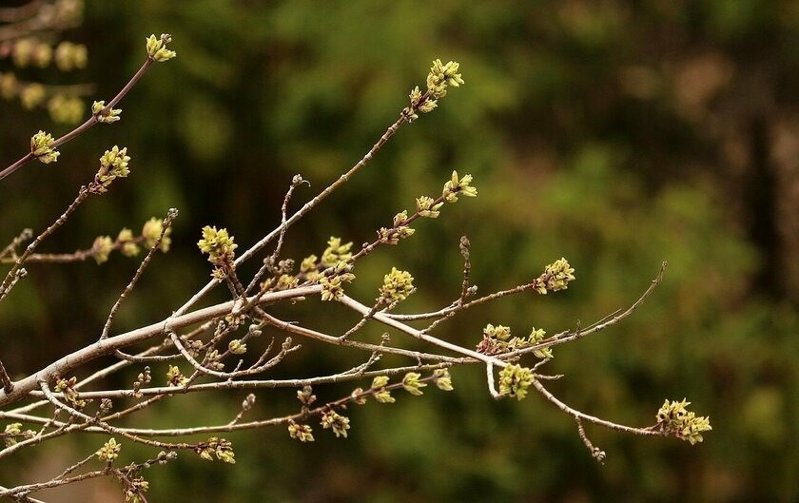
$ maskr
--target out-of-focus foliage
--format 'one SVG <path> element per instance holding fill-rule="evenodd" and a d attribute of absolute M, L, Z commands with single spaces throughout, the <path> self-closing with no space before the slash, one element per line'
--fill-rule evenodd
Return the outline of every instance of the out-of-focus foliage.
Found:
<path fill-rule="evenodd" d="M 56 166 L 28 166 L 0 185 L 0 231 L 5 242 L 21 227 L 43 228 L 91 175 L 96 156 L 123 139 L 135 156 L 131 177 L 108 198 L 88 206 L 49 245 L 69 250 L 89 245 L 92 237 L 179 207 L 171 255 L 160 258 L 119 318 L 128 327 L 166 315 L 205 280 L 209 271 L 193 246 L 203 225 L 225 225 L 241 243 L 251 242 L 279 222 L 279 204 L 293 174 L 300 173 L 318 190 L 358 159 L 396 117 L 433 58 L 459 60 L 466 83 L 432 114 L 403 129 L 360 176 L 288 236 L 288 251 L 299 258 L 322 249 L 330 234 L 362 243 L 419 195 L 435 192 L 453 169 L 473 174 L 481 196 L 433 221 L 421 221 L 413 238 L 362 262 L 353 293 L 371 299 L 392 265 L 412 273 L 419 292 L 408 300 L 410 307 L 445 305 L 460 292 L 458 238 L 467 233 L 472 244 L 473 279 L 483 292 L 505 287 L 536 274 L 556 257 L 568 256 L 578 278 L 564 294 L 503 301 L 441 326 L 440 337 L 475 345 L 486 323 L 502 323 L 522 332 L 534 325 L 550 332 L 592 322 L 631 303 L 668 259 L 667 278 L 641 310 L 617 328 L 556 350 L 550 371 L 567 375 L 552 387 L 572 406 L 622 422 L 652 424 L 662 400 L 688 398 L 714 421 L 701 446 L 588 429 L 593 442 L 609 453 L 605 466 L 597 465 L 583 446 L 571 421 L 544 401 L 493 402 L 478 367 L 452 372 L 456 392 L 354 409 L 347 441 L 319 432 L 315 445 L 297 445 L 282 429 L 232 434 L 238 464 L 223 467 L 188 458 L 148 474 L 153 500 L 263 501 L 268 500 L 589 500 L 623 496 L 630 500 L 793 500 L 799 498 L 799 344 L 797 340 L 799 287 L 799 10 L 792 1 L 659 1 L 417 2 L 408 1 L 284 2 L 111 2 L 87 1 L 84 24 L 68 35 L 89 48 L 89 65 L 77 74 L 97 87 L 98 99 L 108 99 L 141 63 L 144 36 L 169 31 L 180 57 L 150 73 L 124 101 L 122 122 L 95 130 L 64 148 Z M 37 267 L 0 308 L 6 367 L 26 372 L 95 336 L 111 303 L 136 265 L 118 258 L 103 266 Z M 0 138 L 0 158 L 8 164 L 26 149 L 26 139 L 48 121 L 46 114 L 23 113 L 18 105 L 3 104 L 0 122 L 17 125 Z M 163 411 L 189 423 L 204 415 L 222 420 L 235 413 L 240 396 L 216 403 L 181 401 L 182 407 Z M 352 356 L 313 352 L 288 363 L 309 373 L 353 363 Z M 261 414 L 278 414 L 295 406 L 290 392 L 259 399 Z M 323 400 L 349 391 L 316 389 Z M 348 326 L 327 313 L 319 324 Z M 61 310 L 69 294 L 71 317 Z"/>

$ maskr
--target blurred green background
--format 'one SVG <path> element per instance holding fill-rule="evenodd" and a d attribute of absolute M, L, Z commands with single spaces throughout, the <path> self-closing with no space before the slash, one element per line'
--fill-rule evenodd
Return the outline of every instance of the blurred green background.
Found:
<path fill-rule="evenodd" d="M 419 222 L 414 238 L 362 261 L 352 293 L 363 300 L 373 299 L 379 279 L 392 265 L 413 272 L 419 291 L 402 309 L 424 310 L 450 303 L 460 289 L 459 236 L 472 240 L 473 280 L 483 293 L 525 282 L 562 255 L 575 267 L 578 280 L 563 294 L 505 300 L 443 324 L 436 335 L 467 346 L 478 343 L 485 323 L 504 324 L 525 335 L 532 324 L 553 332 L 592 322 L 635 301 L 665 260 L 670 263 L 664 282 L 642 308 L 618 327 L 558 349 L 548 371 L 566 375 L 549 389 L 579 410 L 623 423 L 649 426 L 663 400 L 689 398 L 698 414 L 709 415 L 714 429 L 695 448 L 673 439 L 636 438 L 588 426 L 591 440 L 609 454 L 604 466 L 591 459 L 569 418 L 535 395 L 520 403 L 494 402 L 486 392 L 483 369 L 475 366 L 453 371 L 456 390 L 351 410 L 351 437 L 344 442 L 317 427 L 315 444 L 298 444 L 279 428 L 233 434 L 237 465 L 210 464 L 186 453 L 175 463 L 146 472 L 153 501 L 735 501 L 799 499 L 799 323 L 799 6 L 796 2 L 751 0 L 458 2 L 370 1 L 107 2 L 87 0 L 82 24 L 62 35 L 89 48 L 88 68 L 67 76 L 47 70 L 19 70 L 19 77 L 50 83 L 95 83 L 97 100 L 111 98 L 143 61 L 145 35 L 171 32 L 178 59 L 153 68 L 122 103 L 122 122 L 98 127 L 63 148 L 57 165 L 30 165 L 0 184 L 0 241 L 7 243 L 22 227 L 45 228 L 93 175 L 103 150 L 117 143 L 130 149 L 132 177 L 86 204 L 43 248 L 52 252 L 87 248 L 98 234 L 112 234 L 179 207 L 172 252 L 156 261 L 117 319 L 117 332 L 164 318 L 205 282 L 209 271 L 195 247 L 202 225 L 226 226 L 244 247 L 278 224 L 280 203 L 293 174 L 300 173 L 313 184 L 295 195 L 296 208 L 358 160 L 399 114 L 413 85 L 422 85 L 432 59 L 458 60 L 467 84 L 450 92 L 435 112 L 402 129 L 365 171 L 288 234 L 287 254 L 298 258 L 322 251 L 330 234 L 363 243 L 419 195 L 437 194 L 452 169 L 473 174 L 481 196 L 446 207 L 440 220 Z M 28 373 L 95 338 L 114 299 L 138 264 L 116 255 L 108 265 L 30 266 L 30 274 L 0 306 L 3 361 L 14 374 Z M 154 425 L 227 422 L 245 394 L 190 396 L 148 413 L 141 421 Z M 72 128 L 53 124 L 45 111 L 28 113 L 12 100 L 0 106 L 0 157 L 3 167 L 25 153 L 29 136 L 41 127 L 59 136 Z M 60 472 L 59 455 L 86 456 L 103 442 L 97 435 L 35 448 L 16 466 L 0 466 L 0 484 L 22 477 L 43 479 Z M 306 344 L 307 350 L 289 362 L 280 374 L 311 375 L 353 365 L 362 356 Z M 353 316 L 315 303 L 294 313 L 312 327 L 347 327 Z M 258 393 L 259 416 L 278 415 L 296 409 L 292 391 Z M 118 497 L 113 482 L 76 487 L 85 500 Z M 316 389 L 321 400 L 336 399 L 351 387 Z M 128 446 L 130 460 L 153 454 Z"/>

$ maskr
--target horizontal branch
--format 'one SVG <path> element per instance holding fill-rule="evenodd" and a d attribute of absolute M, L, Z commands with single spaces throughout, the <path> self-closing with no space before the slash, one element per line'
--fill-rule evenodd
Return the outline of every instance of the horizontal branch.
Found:
<path fill-rule="evenodd" d="M 386 325 L 397 329 L 413 337 L 424 341 L 439 347 L 444 348 L 466 357 L 470 358 L 500 367 L 505 367 L 508 363 L 499 358 L 483 354 L 431 336 L 420 330 L 415 329 L 405 324 L 390 317 L 384 313 L 378 312 L 372 314 L 371 318 Z M 339 302 L 364 315 L 372 312 L 371 308 L 343 294 Z"/>
<path fill-rule="evenodd" d="M 144 388 L 137 391 L 127 389 L 81 392 L 79 395 L 80 399 L 121 398 L 128 398 L 166 394 L 181 394 L 212 391 L 291 388 L 301 388 L 305 386 L 314 386 L 347 382 L 384 375 L 390 376 L 410 372 L 428 371 L 451 367 L 451 362 L 439 363 L 398 367 L 348 374 L 340 373 L 317 377 L 289 379 L 221 381 L 209 383 L 195 384 L 185 387 L 171 387 L 167 386 Z M 0 411 L 0 418 L 19 419 L 29 421 L 36 416 L 24 415 L 12 412 L 6 413 Z M 45 396 L 41 391 L 35 390 L 29 394 L 39 398 Z M 40 418 L 33 422 L 45 421 L 50 419 Z M 60 397 L 64 394 L 53 392 L 54 396 Z"/>
<path fill-rule="evenodd" d="M 56 375 L 67 375 L 82 365 L 118 350 L 164 333 L 165 329 L 177 330 L 228 314 L 242 301 L 238 300 L 222 303 L 179 316 L 171 317 L 159 322 L 109 338 L 101 340 L 63 357 L 26 378 L 13 383 L 14 389 L 10 392 L 0 391 L 0 406 L 20 400 L 37 388 L 40 381 L 50 382 Z M 258 303 L 265 304 L 287 299 L 317 294 L 321 292 L 321 286 L 307 286 L 260 295 Z"/>
<path fill-rule="evenodd" d="M 401 114 L 399 118 L 390 126 L 366 154 L 353 166 L 304 205 L 287 219 L 283 220 L 280 225 L 249 248 L 235 260 L 234 264 L 238 266 L 251 258 L 273 240 L 281 236 L 288 228 L 299 220 L 333 192 L 348 181 L 353 176 L 368 164 L 374 156 L 383 146 L 399 129 L 402 125 L 408 122 L 407 118 Z M 176 310 L 176 314 L 182 314 L 202 298 L 212 289 L 219 284 L 220 280 L 211 280 L 180 307 Z"/>
<path fill-rule="evenodd" d="M 536 390 L 545 398 L 565 413 L 571 416 L 578 421 L 582 420 L 605 427 L 610 429 L 638 435 L 659 436 L 665 436 L 662 431 L 648 427 L 640 428 L 627 426 L 609 421 L 584 413 L 567 405 L 556 397 L 541 384 L 538 379 L 533 379 L 532 383 Z"/>

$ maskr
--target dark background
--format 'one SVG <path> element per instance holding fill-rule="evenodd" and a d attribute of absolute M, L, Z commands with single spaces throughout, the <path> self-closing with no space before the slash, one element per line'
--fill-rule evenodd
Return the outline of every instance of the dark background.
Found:
<path fill-rule="evenodd" d="M 48 83 L 92 82 L 100 99 L 110 99 L 144 60 L 144 37 L 168 31 L 178 59 L 154 67 L 122 103 L 122 122 L 98 127 L 63 148 L 58 164 L 27 166 L 0 184 L 0 240 L 5 244 L 24 226 L 41 230 L 55 219 L 97 168 L 97 158 L 114 143 L 130 148 L 132 176 L 101 198 L 91 199 L 42 249 L 57 252 L 89 247 L 94 239 L 179 207 L 172 253 L 158 258 L 116 320 L 117 333 L 162 319 L 207 281 L 208 267 L 195 245 L 203 225 L 226 226 L 245 247 L 278 224 L 280 203 L 293 174 L 300 173 L 313 184 L 295 195 L 296 208 L 358 160 L 396 117 L 434 58 L 460 61 L 466 85 L 449 93 L 437 110 L 401 130 L 367 169 L 287 234 L 287 253 L 297 258 L 322 251 L 330 234 L 361 244 L 421 194 L 437 194 L 452 169 L 473 174 L 481 195 L 446 207 L 441 219 L 421 221 L 413 238 L 362 261 L 352 293 L 367 302 L 391 265 L 413 272 L 419 290 L 402 310 L 426 310 L 448 304 L 460 289 L 459 236 L 472 240 L 473 279 L 483 293 L 525 282 L 562 255 L 575 266 L 577 279 L 564 294 L 504 300 L 443 324 L 436 335 L 466 346 L 475 345 L 485 323 L 504 324 L 523 336 L 532 324 L 554 332 L 594 321 L 635 301 L 666 259 L 670 263 L 664 282 L 642 308 L 618 327 L 556 350 L 549 371 L 566 375 L 550 387 L 562 400 L 586 412 L 633 425 L 651 425 L 662 400 L 688 398 L 714 425 L 702 444 L 632 437 L 590 426 L 587 434 L 609 455 L 603 466 L 591 459 L 569 418 L 535 395 L 520 403 L 491 400 L 478 366 L 454 370 L 455 393 L 428 392 L 421 399 L 399 394 L 396 405 L 371 404 L 351 411 L 352 429 L 346 442 L 317 427 L 315 444 L 296 444 L 282 427 L 234 434 L 237 465 L 209 464 L 190 454 L 146 473 L 153 501 L 328 501 L 332 500 L 653 501 L 793 501 L 799 498 L 799 378 L 796 306 L 799 300 L 799 8 L 795 2 L 758 0 L 461 2 L 364 1 L 86 2 L 83 24 L 62 36 L 89 46 L 89 66 L 77 74 L 24 70 L 21 77 Z M 110 306 L 138 264 L 116 254 L 108 265 L 35 266 L 0 308 L 3 361 L 13 374 L 24 375 L 96 338 Z M 184 397 L 142 416 L 141 422 L 157 426 L 229 421 L 245 394 Z M 25 112 L 15 101 L 0 106 L 0 158 L 4 167 L 26 152 L 29 136 L 40 128 L 61 136 L 71 127 L 52 123 L 45 112 Z M 45 479 L 60 472 L 59 456 L 84 457 L 105 441 L 97 435 L 39 447 L 21 458 L 19 466 L 1 466 L 2 480 Z M 308 345 L 279 374 L 312 375 L 356 364 L 362 356 Z M 352 315 L 315 302 L 294 312 L 309 325 L 337 332 L 352 322 Z M 259 416 L 281 415 L 296 408 L 289 391 L 259 394 Z M 83 498 L 117 497 L 111 484 L 82 484 Z M 316 389 L 321 400 L 337 399 L 351 387 Z M 122 453 L 136 460 L 154 453 L 127 444 Z"/>

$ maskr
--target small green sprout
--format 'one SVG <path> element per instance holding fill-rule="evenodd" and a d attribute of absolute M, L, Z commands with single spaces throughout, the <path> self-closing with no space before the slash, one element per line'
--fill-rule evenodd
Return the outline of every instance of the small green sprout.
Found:
<path fill-rule="evenodd" d="M 475 349 L 482 354 L 493 355 L 524 349 L 535 345 L 539 343 L 544 339 L 546 332 L 542 329 L 533 329 L 528 337 L 519 337 L 515 336 L 511 337 L 511 331 L 510 327 L 499 325 L 495 326 L 489 323 L 483 330 L 483 337 Z M 553 358 L 552 351 L 548 348 L 538 350 L 534 350 L 533 354 L 539 358 Z"/>
<path fill-rule="evenodd" d="M 91 108 L 91 112 L 96 118 L 98 122 L 105 123 L 113 123 L 122 120 L 120 116 L 122 111 L 121 109 L 111 109 L 104 111 L 106 108 L 105 101 L 94 101 Z"/>
<path fill-rule="evenodd" d="M 22 431 L 22 423 L 9 423 L 5 428 L 3 432 L 0 436 L 4 441 L 5 447 L 10 447 L 14 445 L 18 442 L 17 437 L 31 438 L 36 434 L 31 430 Z"/>
<path fill-rule="evenodd" d="M 113 250 L 114 242 L 109 236 L 98 236 L 95 240 L 92 246 L 92 255 L 98 265 L 107 261 L 112 250 Z"/>
<path fill-rule="evenodd" d="M 340 299 L 344 294 L 343 284 L 350 283 L 355 277 L 355 275 L 350 273 L 341 273 L 330 278 L 326 277 L 321 277 L 319 282 L 322 287 L 321 297 L 322 301 L 332 301 Z"/>
<path fill-rule="evenodd" d="M 46 105 L 51 117 L 55 122 L 67 124 L 73 124 L 79 122 L 83 115 L 84 105 L 82 100 L 76 96 L 72 96 L 60 93 L 51 96 Z"/>
<path fill-rule="evenodd" d="M 86 66 L 88 59 L 88 55 L 86 46 L 82 44 L 77 44 L 67 41 L 63 41 L 56 47 L 54 55 L 54 60 L 57 68 L 62 71 L 67 72 L 76 69 L 80 69 Z"/>
<path fill-rule="evenodd" d="M 166 374 L 167 381 L 167 385 L 171 387 L 178 387 L 183 386 L 188 382 L 188 378 L 183 375 L 180 370 L 177 366 L 170 365 L 168 370 Z"/>
<path fill-rule="evenodd" d="M 692 411 L 688 411 L 687 407 L 691 404 L 684 399 L 681 402 L 665 400 L 658 412 L 656 417 L 657 421 L 657 425 L 661 431 L 671 434 L 694 445 L 703 441 L 702 432 L 713 430 L 708 417 L 704 416 L 698 416 Z"/>
<path fill-rule="evenodd" d="M 447 368 L 435 370 L 433 374 L 435 383 L 438 388 L 443 391 L 453 391 L 453 387 L 450 374 Z"/>
<path fill-rule="evenodd" d="M 171 244 L 171 239 L 170 235 L 172 230 L 171 226 L 164 231 L 163 220 L 155 217 L 152 217 L 143 225 L 141 233 L 144 240 L 144 244 L 148 249 L 152 249 L 163 233 L 159 247 L 161 251 L 165 253 L 169 251 Z"/>
<path fill-rule="evenodd" d="M 117 241 L 121 246 L 120 250 L 123 255 L 129 257 L 133 257 L 139 254 L 140 250 L 134 239 L 134 236 L 131 230 L 127 228 L 123 228 L 119 233 L 117 237 Z"/>
<path fill-rule="evenodd" d="M 346 430 L 350 429 L 350 418 L 341 415 L 332 410 L 328 410 L 323 413 L 321 421 L 322 427 L 326 429 L 332 429 L 336 437 L 342 437 L 347 438 L 348 434 Z"/>
<path fill-rule="evenodd" d="M 445 201 L 452 203 L 458 201 L 458 196 L 461 195 L 468 197 L 477 197 L 477 189 L 470 185 L 473 179 L 472 175 L 468 174 L 459 178 L 457 171 L 453 171 L 450 180 L 446 182 L 442 191 L 442 195 Z"/>
<path fill-rule="evenodd" d="M 457 73 L 459 69 L 459 62 L 450 61 L 445 64 L 439 59 L 434 60 L 427 78 L 427 83 L 428 93 L 436 99 L 443 98 L 447 93 L 448 86 L 457 87 L 464 83 L 460 73 Z"/>
<path fill-rule="evenodd" d="M 278 277 L 275 287 L 275 290 L 286 290 L 297 287 L 299 283 L 299 279 L 294 276 L 289 274 L 283 274 Z"/>
<path fill-rule="evenodd" d="M 546 266 L 544 273 L 533 281 L 533 288 L 540 294 L 545 295 L 549 292 L 553 292 L 568 289 L 568 283 L 575 279 L 574 270 L 565 258 L 561 258 L 553 263 Z"/>
<path fill-rule="evenodd" d="M 459 69 L 459 63 L 450 61 L 443 65 L 440 59 L 436 59 L 433 63 L 426 80 L 427 90 L 423 94 L 418 86 L 414 87 L 409 94 L 410 105 L 403 110 L 403 115 L 410 123 L 418 118 L 418 113 L 428 113 L 438 107 L 438 100 L 446 96 L 448 86 L 457 87 L 464 83 L 460 73 L 457 73 Z"/>
<path fill-rule="evenodd" d="M 114 145 L 111 150 L 106 150 L 100 160 L 100 168 L 95 176 L 95 179 L 90 188 L 93 193 L 104 193 L 115 179 L 127 177 L 130 172 L 129 167 L 129 162 L 132 158 L 127 155 L 127 147 L 120 149 L 118 146 Z"/>
<path fill-rule="evenodd" d="M 511 335 L 511 331 L 510 327 L 501 325 L 493 326 L 495 325 L 488 323 L 483 331 L 484 336 L 494 338 L 503 341 L 505 341 L 509 339 Z"/>
<path fill-rule="evenodd" d="M 527 341 L 529 345 L 534 345 L 538 344 L 543 341 L 546 335 L 545 330 L 541 329 L 537 329 L 533 327 Z M 551 347 L 545 347 L 547 348 L 537 349 L 532 352 L 537 357 L 543 359 L 553 358 L 554 356 Z"/>
<path fill-rule="evenodd" d="M 388 376 L 382 375 L 374 378 L 372 383 L 371 390 L 373 391 L 375 399 L 380 403 L 393 403 L 397 400 L 391 396 L 390 390 L 386 389 L 386 385 L 388 384 L 389 380 Z"/>
<path fill-rule="evenodd" d="M 403 301 L 415 290 L 413 283 L 414 278 L 409 272 L 399 270 L 392 266 L 391 272 L 385 275 L 383 284 L 380 288 L 378 302 L 385 304 L 391 304 Z"/>
<path fill-rule="evenodd" d="M 11 423 L 5 426 L 4 434 L 10 436 L 16 436 L 21 434 L 21 429 L 22 423 Z"/>
<path fill-rule="evenodd" d="M 30 142 L 32 155 L 45 164 L 56 162 L 60 154 L 57 150 L 53 148 L 54 138 L 49 134 L 41 130 L 33 135 Z"/>
<path fill-rule="evenodd" d="M 198 241 L 197 245 L 202 253 L 208 254 L 208 261 L 215 265 L 229 264 L 233 262 L 235 255 L 235 250 L 238 246 L 234 241 L 233 237 L 229 235 L 227 229 L 223 228 L 218 230 L 215 226 L 205 226 L 202 230 L 202 239 Z"/>
<path fill-rule="evenodd" d="M 422 388 L 427 386 L 427 384 L 419 381 L 421 377 L 420 373 L 410 372 L 404 376 L 402 381 L 402 385 L 405 390 L 412 395 L 419 396 L 423 394 Z"/>
<path fill-rule="evenodd" d="M 228 344 L 228 349 L 232 354 L 239 355 L 245 354 L 247 351 L 247 345 L 239 339 L 232 339 Z"/>
<path fill-rule="evenodd" d="M 300 274 L 304 276 L 307 281 L 314 282 L 318 281 L 322 276 L 318 268 L 318 258 L 314 253 L 303 259 L 300 264 Z"/>
<path fill-rule="evenodd" d="M 199 443 L 194 449 L 201 458 L 209 461 L 213 461 L 214 457 L 218 460 L 231 464 L 235 464 L 235 454 L 233 450 L 231 442 L 223 438 L 212 437 L 207 440 L 209 441 Z"/>
<path fill-rule="evenodd" d="M 79 398 L 79 394 L 76 388 L 77 378 L 74 376 L 68 379 L 58 379 L 54 388 L 55 392 L 64 394 L 63 395 L 64 400 L 75 408 L 80 410 L 86 406 L 87 402 Z"/>
<path fill-rule="evenodd" d="M 426 196 L 422 196 L 416 199 L 416 203 L 417 211 L 421 217 L 432 218 L 437 218 L 440 214 L 440 209 L 444 203 L 442 202 L 436 203 L 433 198 Z"/>
<path fill-rule="evenodd" d="M 505 395 L 521 400 L 525 398 L 528 392 L 528 388 L 533 382 L 534 378 L 530 369 L 519 365 L 509 364 L 502 369 L 499 376 L 499 391 L 501 395 Z"/>
<path fill-rule="evenodd" d="M 341 238 L 337 237 L 330 237 L 327 243 L 328 245 L 322 254 L 321 265 L 326 268 L 337 266 L 340 263 L 348 263 L 352 256 L 350 250 L 353 244 L 351 241 L 342 245 Z"/>
<path fill-rule="evenodd" d="M 404 225 L 401 225 L 397 227 L 389 228 L 381 227 L 377 232 L 379 241 L 386 244 L 394 245 L 398 244 L 400 240 L 409 237 L 415 233 L 415 229 L 409 227 Z"/>
<path fill-rule="evenodd" d="M 140 476 L 131 479 L 129 483 L 126 487 L 124 492 L 126 502 L 139 503 L 143 502 L 143 493 L 147 492 L 149 488 L 149 482 Z"/>
<path fill-rule="evenodd" d="M 288 424 L 288 429 L 290 437 L 293 439 L 299 440 L 301 442 L 312 442 L 315 440 L 313 436 L 313 431 L 310 425 L 304 424 L 300 424 L 296 423 L 291 419 Z"/>
<path fill-rule="evenodd" d="M 110 463 L 117 459 L 122 447 L 122 445 L 116 442 L 115 438 L 111 438 L 95 453 L 99 460 L 104 461 L 102 462 Z"/>
<path fill-rule="evenodd" d="M 164 62 L 173 58 L 176 57 L 176 52 L 166 48 L 166 44 L 170 43 L 172 40 L 171 36 L 167 34 L 162 34 L 160 38 L 157 38 L 154 34 L 146 38 L 146 50 L 149 58 L 154 61 L 159 62 Z"/>
<path fill-rule="evenodd" d="M 312 254 L 303 259 L 300 264 L 300 272 L 306 274 L 317 269 L 318 256 Z"/>

